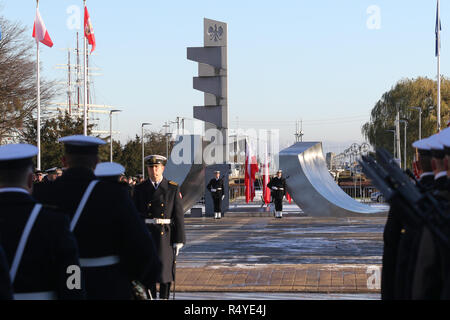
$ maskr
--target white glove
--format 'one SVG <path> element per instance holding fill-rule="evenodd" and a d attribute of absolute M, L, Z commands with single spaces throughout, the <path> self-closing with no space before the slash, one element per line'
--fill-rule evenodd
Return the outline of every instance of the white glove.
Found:
<path fill-rule="evenodd" d="M 211 189 L 211 192 L 216 192 L 216 189 Z"/>
<path fill-rule="evenodd" d="M 182 243 L 174 243 L 173 246 L 175 250 L 175 255 L 178 256 L 179 254 L 180 249 L 185 245 Z"/>
<path fill-rule="evenodd" d="M 278 190 L 278 188 L 274 186 L 273 188 L 272 186 L 272 190 Z"/>
<path fill-rule="evenodd" d="M 224 194 L 222 197 L 222 200 L 224 200 L 225 196 Z"/>

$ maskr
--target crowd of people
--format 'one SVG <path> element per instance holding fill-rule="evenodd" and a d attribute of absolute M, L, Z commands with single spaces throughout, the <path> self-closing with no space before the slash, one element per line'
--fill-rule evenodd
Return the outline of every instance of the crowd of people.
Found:
<path fill-rule="evenodd" d="M 145 158 L 149 178 L 144 181 L 123 176 L 124 169 L 121 165 L 113 163 L 99 163 L 98 147 L 106 142 L 98 138 L 86 136 L 71 136 L 60 139 L 64 146 L 64 155 L 61 168 L 52 168 L 44 172 L 34 171 L 33 160 L 39 150 L 34 146 L 26 144 L 0 145 L 0 299 L 32 300 L 75 299 L 104 300 L 157 299 L 157 284 L 160 290 L 159 299 L 169 299 L 171 284 L 175 279 L 175 260 L 185 242 L 184 217 L 179 186 L 163 176 L 167 159 L 156 154 Z"/>

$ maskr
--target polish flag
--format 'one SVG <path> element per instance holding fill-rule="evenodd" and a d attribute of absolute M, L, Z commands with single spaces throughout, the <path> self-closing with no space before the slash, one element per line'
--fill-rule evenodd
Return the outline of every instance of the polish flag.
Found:
<path fill-rule="evenodd" d="M 270 177 L 269 176 L 269 163 L 267 153 L 267 145 L 266 145 L 264 157 L 263 172 L 262 171 L 263 179 L 263 199 L 265 204 L 271 203 L 270 202 L 271 198 L 271 194 L 270 190 L 267 186 L 269 182 Z"/>
<path fill-rule="evenodd" d="M 258 166 L 255 155 L 253 155 L 251 148 L 247 140 L 246 145 L 246 149 L 245 172 L 245 185 L 246 203 L 253 200 L 255 196 L 255 190 L 254 185 L 256 178 L 256 173 L 258 170 Z"/>
<path fill-rule="evenodd" d="M 84 20 L 84 25 L 85 37 L 87 38 L 88 42 L 92 47 L 91 53 L 95 50 L 96 46 L 96 42 L 94 32 L 93 26 L 88 12 L 87 7 L 85 7 Z"/>
<path fill-rule="evenodd" d="M 33 32 L 32 36 L 36 39 L 36 42 L 40 42 L 48 46 L 48 47 L 52 47 L 53 43 L 42 19 L 39 12 L 39 10 L 37 7 L 36 11 L 36 15 L 33 28 Z"/>

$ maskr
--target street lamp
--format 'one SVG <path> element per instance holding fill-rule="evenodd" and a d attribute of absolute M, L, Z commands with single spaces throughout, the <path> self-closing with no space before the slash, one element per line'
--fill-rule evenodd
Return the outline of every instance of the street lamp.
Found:
<path fill-rule="evenodd" d="M 396 149 L 395 145 L 396 139 L 396 131 L 394 130 L 386 130 L 384 131 L 393 133 L 394 140 L 393 138 L 394 143 L 393 146 L 394 146 L 393 149 L 393 155 L 395 159 L 396 157 L 395 155 L 396 151 L 395 153 Z"/>
<path fill-rule="evenodd" d="M 411 109 L 418 110 L 419 112 L 419 140 L 421 140 L 421 122 L 422 112 L 422 108 L 420 107 L 410 107 Z"/>
<path fill-rule="evenodd" d="M 142 131 L 142 137 L 141 135 L 142 145 L 142 172 L 143 178 L 145 181 L 145 165 L 144 160 L 145 156 L 144 147 L 144 126 L 147 126 L 152 124 L 150 123 L 142 123 L 141 127 Z"/>
<path fill-rule="evenodd" d="M 110 162 L 113 162 L 113 142 L 112 125 L 112 114 L 115 113 L 121 112 L 123 110 L 111 110 L 110 113 Z"/>
<path fill-rule="evenodd" d="M 407 130 L 408 120 L 406 119 L 401 119 L 400 122 L 405 124 L 404 131 L 404 170 L 406 170 L 407 146 Z"/>

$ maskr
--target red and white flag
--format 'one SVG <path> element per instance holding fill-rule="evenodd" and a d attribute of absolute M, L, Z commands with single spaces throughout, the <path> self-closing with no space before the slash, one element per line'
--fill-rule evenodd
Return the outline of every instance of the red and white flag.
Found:
<path fill-rule="evenodd" d="M 85 7 L 84 20 L 84 28 L 85 36 L 87 39 L 89 44 L 92 46 L 91 53 L 95 50 L 96 46 L 96 42 L 95 38 L 94 31 L 89 14 L 87 8 L 88 7 Z"/>
<path fill-rule="evenodd" d="M 264 157 L 264 162 L 262 170 L 263 180 L 263 199 L 265 204 L 271 203 L 270 202 L 271 198 L 271 194 L 270 190 L 267 186 L 270 180 L 269 173 L 269 164 L 267 152 L 267 145 L 266 145 Z"/>
<path fill-rule="evenodd" d="M 255 189 L 254 185 L 256 178 L 256 173 L 258 170 L 258 166 L 256 157 L 253 153 L 248 141 L 246 141 L 246 149 L 245 172 L 245 185 L 246 203 L 253 200 L 255 196 Z"/>
<path fill-rule="evenodd" d="M 39 10 L 40 9 L 36 8 L 36 15 L 33 28 L 33 32 L 32 36 L 36 39 L 36 42 L 40 42 L 52 48 L 53 44 L 53 43 L 51 39 L 43 21 L 40 15 Z"/>

